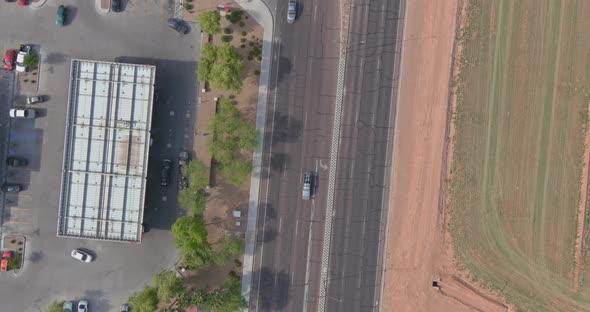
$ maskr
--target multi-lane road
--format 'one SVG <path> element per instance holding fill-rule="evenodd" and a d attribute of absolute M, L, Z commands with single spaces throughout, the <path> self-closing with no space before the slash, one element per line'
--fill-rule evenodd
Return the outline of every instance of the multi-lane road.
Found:
<path fill-rule="evenodd" d="M 373 0 L 369 1 L 353 0 L 350 15 L 350 25 L 348 38 L 339 150 L 338 154 L 335 193 L 333 229 L 331 237 L 327 287 L 325 302 L 327 311 L 378 311 L 383 271 L 385 235 L 390 187 L 389 179 L 393 164 L 392 154 L 401 46 L 401 29 L 404 11 L 401 0 Z"/>
<path fill-rule="evenodd" d="M 276 8 L 269 99 L 263 154 L 263 168 L 250 306 L 251 311 L 318 311 L 320 287 L 326 287 L 325 306 L 327 311 L 378 311 L 381 285 L 385 225 L 387 218 L 387 201 L 395 111 L 397 61 L 401 44 L 399 26 L 403 0 L 353 0 L 348 14 L 350 18 L 344 86 L 344 96 L 337 161 L 331 164 L 330 157 L 334 122 L 341 37 L 341 10 L 339 1 L 308 0 L 298 2 L 298 16 L 294 25 L 286 22 L 287 1 L 277 1 Z M 329 166 L 336 166 L 333 231 L 325 233 Z M 317 172 L 316 188 L 312 200 L 304 201 L 301 196 L 303 174 L 309 171 Z M 322 269 L 322 250 L 326 233 L 331 239 L 328 266 Z M 328 270 L 327 283 L 321 284 L 321 269 Z"/>

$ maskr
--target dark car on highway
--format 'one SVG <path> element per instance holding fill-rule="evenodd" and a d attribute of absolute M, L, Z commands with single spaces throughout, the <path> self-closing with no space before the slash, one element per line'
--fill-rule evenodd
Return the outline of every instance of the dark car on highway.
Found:
<path fill-rule="evenodd" d="M 170 18 L 167 23 L 169 27 L 173 28 L 173 29 L 182 34 L 187 34 L 190 30 L 189 26 L 183 21 L 179 19 L 174 18 Z"/>
<path fill-rule="evenodd" d="M 23 188 L 21 184 L 13 183 L 6 183 L 1 186 L 2 191 L 3 191 L 7 193 L 16 193 L 20 192 Z"/>
<path fill-rule="evenodd" d="M 8 166 L 17 167 L 26 167 L 28 163 L 26 159 L 18 157 L 8 157 L 6 160 L 6 162 Z"/>
<path fill-rule="evenodd" d="M 168 159 L 164 159 L 162 164 L 161 175 L 161 186 L 163 187 L 167 187 L 170 179 L 171 169 L 172 165 L 172 161 Z"/>

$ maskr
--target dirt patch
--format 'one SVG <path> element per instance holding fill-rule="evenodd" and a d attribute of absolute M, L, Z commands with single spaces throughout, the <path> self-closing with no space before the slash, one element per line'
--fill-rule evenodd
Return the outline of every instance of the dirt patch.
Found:
<path fill-rule="evenodd" d="M 468 284 L 464 275 L 454 267 L 452 245 L 447 236 L 444 211 L 445 201 L 444 194 L 446 169 L 446 135 L 449 118 L 449 81 L 451 76 L 452 56 L 459 6 L 458 1 L 440 1 L 415 0 L 407 2 L 407 8 L 398 115 L 397 119 L 394 155 L 396 169 L 392 177 L 394 187 L 392 191 L 388 233 L 386 272 L 382 306 L 384 311 L 507 311 L 507 307 L 503 302 L 479 287 Z M 435 279 L 438 283 L 438 288 L 431 285 Z"/>
<path fill-rule="evenodd" d="M 589 177 L 590 163 L 590 133 L 586 125 L 585 134 L 585 147 L 584 158 L 585 162 L 582 173 L 580 190 L 581 198 L 578 209 L 577 233 L 575 247 L 575 260 L 574 283 L 574 291 L 579 291 L 581 275 L 582 275 L 584 267 L 584 238 L 586 235 L 586 220 L 589 187 L 589 183 L 590 175 Z M 588 109 L 587 116 L 588 120 L 590 120 L 590 109 Z"/>

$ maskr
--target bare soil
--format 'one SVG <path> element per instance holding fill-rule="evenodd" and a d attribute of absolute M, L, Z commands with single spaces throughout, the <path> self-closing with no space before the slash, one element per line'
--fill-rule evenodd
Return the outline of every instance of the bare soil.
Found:
<path fill-rule="evenodd" d="M 391 194 L 391 207 L 389 216 L 386 271 L 382 306 L 384 311 L 506 311 L 510 309 L 503 301 L 479 286 L 470 284 L 465 274 L 457 269 L 454 263 L 452 243 L 446 228 L 445 198 L 448 138 L 450 115 L 450 81 L 453 63 L 453 50 L 458 18 L 462 6 L 459 0 L 436 1 L 424 0 L 408 0 L 407 5 L 403 58 L 394 155 L 396 170 L 392 177 L 394 187 Z M 431 285 L 435 279 L 441 287 L 436 288 Z"/>
<path fill-rule="evenodd" d="M 577 293 L 579 291 L 581 275 L 582 275 L 584 267 L 584 238 L 587 230 L 586 227 L 586 213 L 588 198 L 588 194 L 590 162 L 590 131 L 586 128 L 584 160 L 585 162 L 582 172 L 580 192 L 581 198 L 578 209 L 577 222 L 577 233 L 575 245 L 575 258 L 574 281 L 574 289 Z M 588 120 L 590 120 L 590 108 L 587 113 L 588 115 Z"/>

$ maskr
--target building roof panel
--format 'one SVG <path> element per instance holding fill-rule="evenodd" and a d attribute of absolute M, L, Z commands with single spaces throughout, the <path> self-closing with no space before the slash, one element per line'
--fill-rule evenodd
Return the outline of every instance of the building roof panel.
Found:
<path fill-rule="evenodd" d="M 70 80 L 70 89 L 66 129 L 61 193 L 57 235 L 61 236 L 116 241 L 140 242 L 146 182 L 149 134 L 151 127 L 151 118 L 155 73 L 155 66 L 79 60 L 72 60 Z"/>

